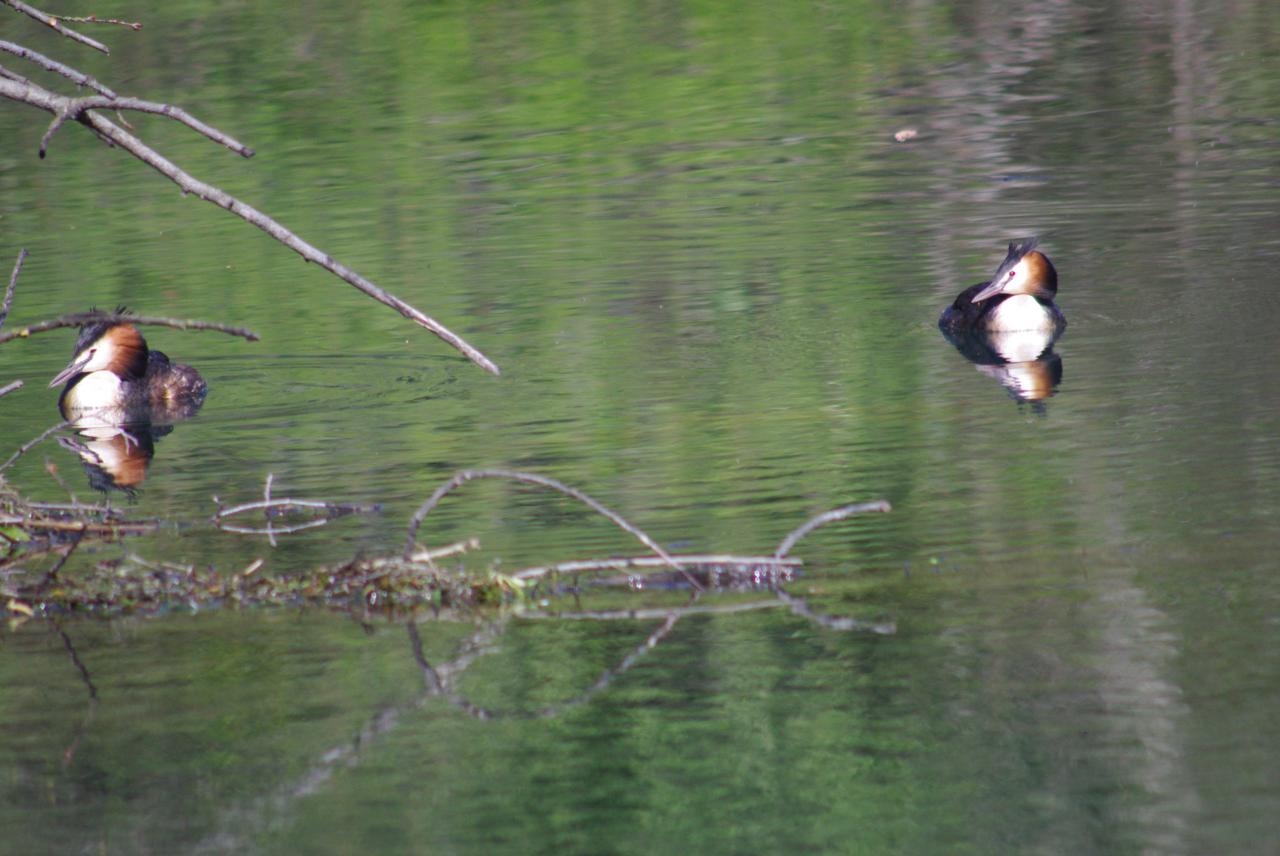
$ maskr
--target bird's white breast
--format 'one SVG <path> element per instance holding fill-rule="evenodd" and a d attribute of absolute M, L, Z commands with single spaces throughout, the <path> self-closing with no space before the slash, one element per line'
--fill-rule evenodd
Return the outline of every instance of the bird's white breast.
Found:
<path fill-rule="evenodd" d="M 64 403 L 68 410 L 83 411 L 116 408 L 123 404 L 122 381 L 113 371 L 94 371 L 81 378 L 68 392 Z"/>
<path fill-rule="evenodd" d="M 994 331 L 1041 331 L 1054 329 L 1057 323 L 1057 318 L 1054 312 L 1030 295 L 1014 295 L 1001 302 L 988 316 L 986 324 L 987 328 Z"/>

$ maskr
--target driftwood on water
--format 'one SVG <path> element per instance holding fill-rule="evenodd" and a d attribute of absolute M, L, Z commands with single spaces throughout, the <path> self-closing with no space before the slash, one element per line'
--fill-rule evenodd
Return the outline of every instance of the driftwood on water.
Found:
<path fill-rule="evenodd" d="M 178 185 L 182 191 L 219 206 L 258 228 L 300 255 L 304 260 L 314 263 L 438 336 L 486 371 L 499 375 L 497 365 L 448 327 L 334 259 L 266 214 L 214 186 L 191 175 L 99 111 L 107 110 L 152 113 L 176 120 L 245 158 L 255 153 L 229 135 L 201 121 L 172 105 L 121 96 L 84 73 L 19 44 L 0 40 L 0 50 L 92 90 L 98 94 L 76 98 L 56 93 L 5 67 L 0 65 L 0 96 L 50 113 L 53 118 L 40 143 L 38 153 L 43 159 L 54 134 L 70 119 L 86 127 L 107 145 L 122 148 Z M 51 15 L 17 0 L 0 0 L 3 4 L 43 22 L 62 35 L 108 54 L 108 47 L 65 26 L 67 18 Z M 101 20 L 79 19 L 96 23 Z"/>

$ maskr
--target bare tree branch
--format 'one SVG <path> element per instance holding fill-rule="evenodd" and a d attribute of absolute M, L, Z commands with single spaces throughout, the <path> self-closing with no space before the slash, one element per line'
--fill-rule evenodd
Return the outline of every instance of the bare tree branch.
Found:
<path fill-rule="evenodd" d="M 251 330 L 219 323 L 148 316 L 141 316 L 124 313 L 93 311 L 89 312 L 67 314 L 51 320 L 38 322 L 0 335 L 0 344 L 19 338 L 27 338 L 33 335 L 61 328 L 78 327 L 101 322 L 116 322 L 167 327 L 183 330 L 209 330 L 240 337 L 250 341 L 259 341 L 260 337 Z"/>
<path fill-rule="evenodd" d="M 890 512 L 892 507 L 886 500 L 868 502 L 848 505 L 827 511 L 813 517 L 787 535 L 779 545 L 774 554 L 779 559 L 785 557 L 798 541 L 815 529 L 832 522 L 842 520 L 854 515 L 869 512 Z"/>
<path fill-rule="evenodd" d="M 58 112 L 42 140 L 39 152 L 41 158 L 45 157 L 48 142 L 52 135 L 66 119 L 80 119 L 86 110 L 99 109 L 131 110 L 162 115 L 174 119 L 246 158 L 253 157 L 254 151 L 228 135 L 202 122 L 177 106 L 127 97 L 89 96 L 71 100 L 67 102 L 65 112 Z"/>
<path fill-rule="evenodd" d="M 450 492 L 469 481 L 481 478 L 496 478 L 513 480 L 551 488 L 578 500 L 609 519 L 622 529 L 635 537 L 671 567 L 682 574 L 697 593 L 704 589 L 694 577 L 648 535 L 602 504 L 578 490 L 548 477 L 517 471 L 496 469 L 492 470 L 461 470 L 438 488 L 418 509 L 411 520 L 403 556 L 407 562 L 414 552 L 416 535 L 420 526 L 432 509 Z"/>
<path fill-rule="evenodd" d="M 135 31 L 142 29 L 143 24 L 139 22 L 133 22 L 110 18 L 100 18 L 95 15 L 89 15 L 87 16 L 59 16 L 59 20 L 75 23 L 81 23 L 115 25 L 122 26 Z"/>
<path fill-rule="evenodd" d="M 47 70 L 63 76 L 81 86 L 85 86 L 109 98 L 114 98 L 118 95 L 109 88 L 103 85 L 94 78 L 26 47 L 8 41 L 0 40 L 0 50 L 27 60 Z"/>
<path fill-rule="evenodd" d="M 63 36 L 100 51 L 106 54 L 110 54 L 109 49 L 103 44 L 62 25 L 58 16 L 51 15 L 18 0 L 2 0 L 6 4 L 17 10 L 50 27 Z"/>
<path fill-rule="evenodd" d="M 25 383 L 21 380 L 17 380 L 7 385 L 0 389 L 0 398 L 23 387 Z"/>
<path fill-rule="evenodd" d="M 98 113 L 77 104 L 89 99 L 73 99 L 53 93 L 38 86 L 0 78 L 0 96 L 41 108 L 55 116 L 53 131 L 59 123 L 58 116 L 73 117 L 95 131 L 101 139 L 124 149 L 170 179 L 183 190 L 227 210 L 252 224 L 295 251 L 307 261 L 316 263 L 366 294 L 427 329 L 461 352 L 470 360 L 495 375 L 500 374 L 498 367 L 481 352 L 442 324 L 334 259 L 298 236 L 273 219 L 222 190 L 193 177 L 128 132 Z M 111 106 L 115 102 L 107 101 L 104 106 Z"/>

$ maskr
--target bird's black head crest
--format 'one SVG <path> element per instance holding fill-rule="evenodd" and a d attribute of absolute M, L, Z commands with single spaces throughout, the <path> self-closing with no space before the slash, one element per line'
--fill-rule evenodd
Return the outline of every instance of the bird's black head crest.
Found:
<path fill-rule="evenodd" d="M 107 330 L 124 322 L 117 320 L 102 320 L 87 323 L 81 326 L 73 354 L 78 354 L 104 334 Z M 115 313 L 103 313 L 118 316 L 125 316 L 131 314 L 127 306 L 122 304 L 117 306 Z M 90 313 L 97 313 L 101 311 L 95 306 L 90 308 Z"/>
<path fill-rule="evenodd" d="M 1007 257 L 1001 262 L 992 278 L 992 282 L 999 281 L 1009 270 L 1015 266 L 1029 253 L 1038 247 L 1039 241 L 1037 237 L 1032 237 L 1021 240 L 1009 242 Z"/>

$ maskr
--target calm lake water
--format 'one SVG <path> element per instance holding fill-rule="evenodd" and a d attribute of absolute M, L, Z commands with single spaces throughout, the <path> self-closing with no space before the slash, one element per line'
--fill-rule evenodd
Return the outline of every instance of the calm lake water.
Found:
<path fill-rule="evenodd" d="M 710 594 L 688 615 L 682 590 L 597 591 L 549 600 L 545 613 L 423 614 L 416 623 L 313 609 L 171 610 L 159 616 L 15 623 L 1 632 L 0 853 L 1262 853 L 1280 841 L 1280 382 L 1274 333 L 1280 318 L 1280 9 L 1273 2 L 926 3 L 374 4 L 158 4 L 140 32 L 96 31 L 114 50 L 101 58 L 8 13 L 3 35 L 79 66 L 123 93 L 179 103 L 258 149 L 248 162 L 156 117 L 131 120 L 150 143 L 465 335 L 504 369 L 492 378 L 407 321 L 72 126 L 36 160 L 44 114 L 0 104 L 0 271 L 29 248 L 9 326 L 98 305 L 248 326 L 262 342 L 152 328 L 150 343 L 199 368 L 211 386 L 203 412 L 161 439 L 138 494 L 111 498 L 133 515 L 177 521 L 156 535 L 78 552 L 63 573 L 130 556 L 278 575 L 398 549 L 415 506 L 458 468 L 513 467 L 554 477 L 587 491 L 678 552 L 768 553 L 807 516 L 847 502 L 887 498 L 895 510 L 825 527 L 799 543 L 798 612 L 759 592 Z M 642 552 L 627 536 L 567 500 L 522 486 L 469 484 L 429 517 L 421 541 L 482 540 L 467 566 L 479 570 Z M 937 314 L 961 288 L 989 277 L 1009 240 L 1035 234 L 1058 268 L 1069 329 L 1038 366 L 972 362 L 936 331 Z M 1 457 L 58 420 L 49 380 L 71 356 L 71 331 L 4 344 L 0 386 L 21 377 L 28 386 L 0 401 Z M 215 503 L 257 499 L 270 472 L 276 495 L 383 504 L 279 543 L 215 530 Z M 4 472 L 10 486 L 35 499 L 96 498 L 77 457 L 51 439 Z M 892 634 L 841 630 L 811 616 L 844 616 L 893 626 Z M 554 612 L 650 610 L 622 620 L 569 620 Z"/>

